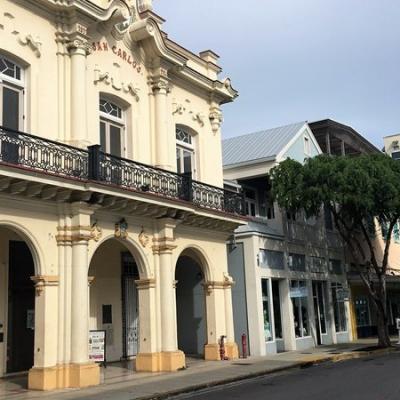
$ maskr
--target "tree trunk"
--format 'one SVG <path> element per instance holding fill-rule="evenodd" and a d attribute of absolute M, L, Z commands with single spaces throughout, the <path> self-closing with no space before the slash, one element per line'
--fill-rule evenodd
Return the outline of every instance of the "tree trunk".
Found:
<path fill-rule="evenodd" d="M 387 303 L 386 280 L 386 275 L 378 275 L 378 282 L 375 283 L 375 289 L 373 294 L 371 287 L 368 287 L 369 294 L 373 304 L 376 312 L 378 340 L 378 347 L 391 347 L 389 332 L 389 322 L 387 310 Z"/>
<path fill-rule="evenodd" d="M 377 326 L 378 342 L 378 346 L 384 348 L 390 347 L 391 343 L 389 333 L 388 320 L 386 314 L 385 316 L 381 309 L 381 312 L 377 311 Z"/>

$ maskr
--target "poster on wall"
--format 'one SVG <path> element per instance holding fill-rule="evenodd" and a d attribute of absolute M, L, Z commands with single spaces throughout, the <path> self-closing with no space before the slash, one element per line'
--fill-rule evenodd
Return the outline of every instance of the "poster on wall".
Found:
<path fill-rule="evenodd" d="M 308 288 L 305 286 L 301 286 L 299 287 L 291 287 L 290 290 L 290 297 L 293 298 L 297 298 L 308 297 Z"/>
<path fill-rule="evenodd" d="M 105 363 L 106 361 L 106 330 L 91 330 L 89 333 L 89 360 L 94 362 Z"/>

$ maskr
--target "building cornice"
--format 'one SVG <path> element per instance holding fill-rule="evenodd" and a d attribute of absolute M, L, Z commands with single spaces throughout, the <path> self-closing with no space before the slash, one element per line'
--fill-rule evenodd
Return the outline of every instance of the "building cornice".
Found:
<path fill-rule="evenodd" d="M 177 46 L 172 46 L 170 42 L 161 31 L 158 23 L 151 15 L 146 18 L 135 22 L 130 26 L 129 34 L 132 40 L 142 44 L 145 50 L 153 58 L 159 58 L 170 65 L 171 72 L 191 83 L 206 90 L 213 95 L 215 100 L 219 103 L 224 103 L 232 101 L 238 96 L 238 92 L 233 88 L 229 79 L 223 81 L 211 79 L 187 65 L 189 58 L 187 53 Z M 203 64 L 204 61 L 200 59 Z"/>
<path fill-rule="evenodd" d="M 40 5 L 52 11 L 59 11 L 70 12 L 77 11 L 82 13 L 88 16 L 92 19 L 99 21 L 103 21 L 107 20 L 112 16 L 114 12 L 122 8 L 125 9 L 130 14 L 130 10 L 128 4 L 123 0 L 111 0 L 107 8 L 103 8 L 100 6 L 90 1 L 86 0 L 27 0 L 32 4 L 36 5 Z"/>

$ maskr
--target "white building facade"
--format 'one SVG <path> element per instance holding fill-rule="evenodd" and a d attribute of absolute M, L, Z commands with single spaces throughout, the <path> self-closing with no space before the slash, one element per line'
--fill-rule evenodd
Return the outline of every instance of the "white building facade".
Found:
<path fill-rule="evenodd" d="M 225 242 L 232 231 L 243 222 L 243 204 L 241 196 L 223 190 L 220 125 L 222 120 L 221 104 L 232 101 L 237 96 L 228 79 L 220 80 L 216 54 L 209 50 L 196 55 L 170 40 L 162 30 L 163 19 L 153 13 L 151 1 L 94 0 L 61 2 L 55 0 L 15 1 L 1 0 L 0 23 L 0 375 L 29 370 L 29 388 L 45 390 L 99 384 L 99 365 L 88 357 L 89 330 L 105 330 L 108 362 L 135 358 L 138 371 L 175 371 L 185 366 L 185 354 L 198 354 L 209 360 L 219 359 L 219 342 L 224 335 L 227 357 L 234 358 L 238 353 L 234 339 L 231 292 L 232 280 L 228 272 Z"/>
<path fill-rule="evenodd" d="M 270 198 L 271 185 L 268 174 L 273 167 L 286 158 L 292 158 L 302 163 L 306 158 L 321 154 L 321 150 L 307 122 L 295 124 L 223 140 L 224 170 L 226 187 L 235 187 L 238 183 L 244 192 L 246 213 L 250 219 L 248 225 L 238 227 L 228 245 L 228 255 L 229 271 L 236 283 L 233 292 L 236 340 L 240 342 L 240 335 L 247 334 L 250 354 L 259 356 L 289 350 L 302 350 L 323 344 L 347 342 L 351 339 L 350 313 L 344 249 L 330 218 L 322 213 L 321 217 L 307 219 L 300 213 L 295 215 L 280 209 Z"/>

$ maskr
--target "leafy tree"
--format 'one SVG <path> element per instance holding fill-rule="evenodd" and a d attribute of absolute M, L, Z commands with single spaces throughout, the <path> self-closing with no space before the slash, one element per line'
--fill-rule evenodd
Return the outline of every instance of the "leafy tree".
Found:
<path fill-rule="evenodd" d="M 307 217 L 319 216 L 323 205 L 332 215 L 335 226 L 352 257 L 354 265 L 367 289 L 377 316 L 379 346 L 386 347 L 390 346 L 388 327 L 388 320 L 386 278 L 388 270 L 388 263 L 392 234 L 400 216 L 400 163 L 382 154 L 356 156 L 354 157 L 337 157 L 322 155 L 307 160 L 304 164 L 288 159 L 276 166 L 271 172 L 273 195 L 280 207 L 295 212 L 303 209 Z M 378 246 L 377 235 L 383 235 L 383 246 Z"/>

